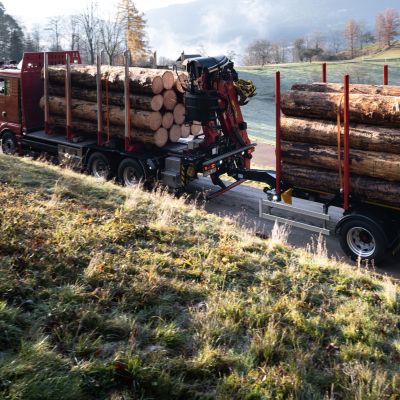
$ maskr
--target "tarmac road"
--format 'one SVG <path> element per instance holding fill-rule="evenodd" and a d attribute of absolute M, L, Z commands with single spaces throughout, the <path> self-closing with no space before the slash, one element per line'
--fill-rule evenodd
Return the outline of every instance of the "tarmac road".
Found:
<path fill-rule="evenodd" d="M 270 236 L 274 222 L 259 218 L 259 199 L 266 199 L 266 196 L 261 189 L 245 185 L 241 185 L 229 191 L 216 199 L 206 202 L 205 206 L 205 210 L 211 213 L 223 216 L 229 216 L 242 225 L 253 230 L 258 234 Z M 317 241 L 319 235 L 302 229 L 291 227 L 288 241 L 292 246 L 305 248 L 312 243 L 312 238 Z M 395 256 L 389 255 L 376 270 L 400 278 L 400 253 Z M 355 265 L 346 257 L 341 248 L 337 237 L 333 235 L 325 237 L 327 250 L 329 255 Z M 199 178 L 189 187 L 189 193 L 195 194 L 204 191 L 215 191 L 217 188 L 211 184 L 209 179 L 203 178 Z M 308 210 L 322 212 L 322 208 L 320 204 L 310 202 L 298 199 L 294 199 L 293 205 L 300 208 L 304 208 Z M 342 209 L 332 207 L 329 213 L 331 217 L 331 221 L 327 227 L 333 228 L 342 216 Z M 315 220 L 302 216 L 296 218 L 296 221 L 307 223 L 315 223 Z M 276 212 L 277 215 L 285 216 L 286 215 Z"/>

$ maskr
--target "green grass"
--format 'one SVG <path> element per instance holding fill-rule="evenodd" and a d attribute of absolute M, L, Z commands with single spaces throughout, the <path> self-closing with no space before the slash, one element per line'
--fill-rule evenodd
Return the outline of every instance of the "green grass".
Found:
<path fill-rule="evenodd" d="M 153 193 L 126 189 L 31 160 L 0 156 L 0 399 L 253 399 L 400 399 L 400 291 L 396 282 L 376 274 L 327 260 L 321 251 L 315 255 L 288 247 L 278 240 L 264 241 L 235 226 L 233 222 L 208 215 L 204 211 L 160 191 Z"/>

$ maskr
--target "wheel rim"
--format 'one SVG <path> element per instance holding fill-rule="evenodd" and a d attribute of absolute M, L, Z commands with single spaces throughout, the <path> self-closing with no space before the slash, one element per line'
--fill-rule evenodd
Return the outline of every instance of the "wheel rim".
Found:
<path fill-rule="evenodd" d="M 124 169 L 123 174 L 123 178 L 125 186 L 135 186 L 139 184 L 140 180 L 140 178 L 135 168 L 131 166 L 128 166 Z"/>
<path fill-rule="evenodd" d="M 348 231 L 347 236 L 347 243 L 351 251 L 356 255 L 362 258 L 366 258 L 370 257 L 375 253 L 376 245 L 375 239 L 371 232 L 364 228 L 360 227 L 353 227 Z"/>
<path fill-rule="evenodd" d="M 3 153 L 8 154 L 14 154 L 16 151 L 16 146 L 15 141 L 11 138 L 6 138 L 6 139 L 2 141 L 2 147 Z"/>
<path fill-rule="evenodd" d="M 107 179 L 108 175 L 109 177 L 110 168 L 107 162 L 104 162 L 102 159 L 98 158 L 93 161 L 92 166 L 92 175 L 98 178 L 102 178 Z"/>

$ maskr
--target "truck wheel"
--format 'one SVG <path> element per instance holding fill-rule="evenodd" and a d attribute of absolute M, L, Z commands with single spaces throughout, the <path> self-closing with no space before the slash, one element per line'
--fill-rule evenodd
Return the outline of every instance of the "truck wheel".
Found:
<path fill-rule="evenodd" d="M 110 179 L 112 175 L 112 170 L 110 160 L 103 154 L 99 152 L 95 152 L 89 157 L 88 164 L 88 172 L 92 175 L 97 178 L 102 178 L 106 180 Z"/>
<path fill-rule="evenodd" d="M 339 238 L 342 249 L 351 259 L 356 260 L 360 259 L 365 260 L 374 260 L 377 264 L 384 258 L 387 248 L 387 241 L 379 226 L 360 217 L 355 216 L 342 225 L 340 229 L 340 234 Z"/>
<path fill-rule="evenodd" d="M 12 155 L 16 154 L 17 150 L 17 141 L 15 135 L 11 132 L 8 131 L 3 134 L 1 144 L 3 154 Z"/>
<path fill-rule="evenodd" d="M 135 160 L 127 158 L 123 160 L 119 166 L 118 170 L 118 174 L 119 182 L 125 186 L 135 186 L 142 182 L 144 178 L 144 173 L 143 169 L 140 164 L 140 163 Z"/>

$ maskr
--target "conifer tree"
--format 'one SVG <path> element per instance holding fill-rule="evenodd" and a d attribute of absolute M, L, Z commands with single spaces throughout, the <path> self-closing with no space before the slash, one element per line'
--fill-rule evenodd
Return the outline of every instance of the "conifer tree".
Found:
<path fill-rule="evenodd" d="M 132 0 L 120 0 L 118 11 L 118 18 L 123 27 L 125 38 L 126 47 L 130 50 L 132 58 L 132 62 L 136 64 L 143 60 L 148 54 L 146 35 L 146 21 L 143 13 L 140 13 Z"/>

